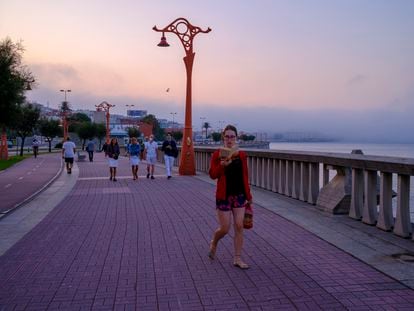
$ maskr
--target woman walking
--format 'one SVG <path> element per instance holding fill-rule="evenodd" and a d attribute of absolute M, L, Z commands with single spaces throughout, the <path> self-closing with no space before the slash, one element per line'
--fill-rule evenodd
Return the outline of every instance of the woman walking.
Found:
<path fill-rule="evenodd" d="M 140 159 L 139 158 L 141 150 L 140 151 L 140 146 L 137 142 L 137 138 L 132 136 L 131 140 L 131 144 L 129 144 L 128 148 L 128 152 L 133 176 L 133 180 L 137 180 L 138 178 L 138 171 Z"/>
<path fill-rule="evenodd" d="M 118 165 L 118 159 L 120 154 L 120 150 L 117 139 L 116 138 L 112 138 L 109 145 L 107 146 L 106 153 L 109 159 L 110 176 L 110 180 L 115 181 L 117 181 L 116 176 L 116 172 Z"/>
<path fill-rule="evenodd" d="M 222 138 L 224 142 L 224 148 L 215 151 L 212 156 L 209 174 L 212 179 L 217 179 L 216 200 L 216 209 L 219 226 L 214 233 L 210 245 L 209 257 L 214 260 L 219 240 L 227 234 L 231 225 L 231 218 L 233 215 L 234 229 L 234 258 L 233 265 L 241 269 L 249 269 L 248 265 L 242 261 L 241 255 L 243 244 L 243 223 L 245 208 L 246 204 L 250 204 L 252 200 L 248 179 L 247 157 L 244 151 L 238 151 L 236 143 L 237 135 L 237 128 L 231 125 L 227 125 L 222 133 Z"/>

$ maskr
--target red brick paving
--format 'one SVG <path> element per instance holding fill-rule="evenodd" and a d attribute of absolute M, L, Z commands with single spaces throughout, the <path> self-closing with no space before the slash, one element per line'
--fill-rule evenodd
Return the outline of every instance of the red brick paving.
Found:
<path fill-rule="evenodd" d="M 95 162 L 79 163 L 81 178 L 67 198 L 60 204 L 37 226 L 0 258 L 0 310 L 241 310 L 414 310 L 414 291 L 347 254 L 296 225 L 267 210 L 255 206 L 255 229 L 246 232 L 244 258 L 252 267 L 246 272 L 232 266 L 232 239 L 229 235 L 219 245 L 216 260 L 210 261 L 207 256 L 208 242 L 216 225 L 214 206 L 214 187 L 193 177 L 174 177 L 170 180 L 160 176 L 153 180 L 142 178 L 135 182 L 128 178 L 120 178 L 116 183 L 103 178 L 91 179 L 86 177 L 107 176 L 106 164 L 99 154 Z M 120 175 L 130 175 L 126 159 L 121 159 Z M 165 173 L 160 167 L 158 174 Z M 139 170 L 144 174 L 143 165 Z"/>

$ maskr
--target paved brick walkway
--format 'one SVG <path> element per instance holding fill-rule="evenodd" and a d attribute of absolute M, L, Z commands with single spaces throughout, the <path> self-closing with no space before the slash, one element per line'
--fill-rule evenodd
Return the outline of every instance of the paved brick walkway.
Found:
<path fill-rule="evenodd" d="M 53 153 L 55 154 L 41 154 L 36 158 L 30 157 L 8 169 L 0 172 L 0 214 L 4 213 L 18 205 L 35 193 L 39 191 L 55 177 L 61 168 L 61 159 L 60 154 Z"/>
<path fill-rule="evenodd" d="M 107 180 L 107 167 L 99 154 L 95 162 L 79 163 L 81 175 L 72 192 L 37 226 L 0 258 L 0 310 L 253 310 L 414 310 L 414 291 L 318 238 L 300 227 L 265 209 L 255 206 L 255 229 L 246 232 L 244 258 L 252 267 L 246 272 L 232 266 L 232 237 L 226 237 L 219 245 L 216 260 L 210 261 L 207 256 L 208 244 L 216 224 L 214 205 L 214 187 L 196 178 L 175 176 L 170 180 L 165 179 L 163 170 L 158 169 L 159 176 L 154 180 L 142 178 L 135 182 L 131 179 L 126 159 L 121 159 L 120 177 L 117 183 Z M 140 167 L 141 175 L 145 171 Z"/>

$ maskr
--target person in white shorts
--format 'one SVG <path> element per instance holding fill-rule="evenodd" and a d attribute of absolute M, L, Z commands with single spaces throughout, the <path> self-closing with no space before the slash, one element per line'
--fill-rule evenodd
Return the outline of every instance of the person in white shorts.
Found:
<path fill-rule="evenodd" d="M 147 178 L 149 178 L 154 179 L 155 164 L 157 161 L 157 152 L 158 146 L 157 142 L 154 141 L 154 135 L 150 135 L 149 140 L 150 141 L 145 142 L 146 157 L 147 165 Z"/>
<path fill-rule="evenodd" d="M 138 178 L 138 171 L 140 159 L 139 160 L 140 150 L 140 146 L 137 142 L 137 138 L 132 136 L 131 140 L 131 144 L 128 145 L 128 153 L 130 161 L 133 176 L 133 180 L 137 180 Z"/>

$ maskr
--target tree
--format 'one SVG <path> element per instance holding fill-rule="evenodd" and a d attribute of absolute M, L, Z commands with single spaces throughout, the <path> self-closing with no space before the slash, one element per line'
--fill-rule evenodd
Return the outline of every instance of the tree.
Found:
<path fill-rule="evenodd" d="M 0 159 L 8 159 L 7 140 L 6 129 L 11 127 L 15 122 L 21 105 L 25 100 L 25 91 L 34 86 L 34 78 L 32 74 L 26 66 L 22 64 L 22 56 L 24 49 L 21 43 L 13 43 L 9 37 L 0 42 L 0 112 L 0 129 L 2 133 L 2 141 L 0 153 Z"/>
<path fill-rule="evenodd" d="M 94 123 L 88 122 L 82 122 L 77 128 L 77 134 L 82 141 L 82 150 L 84 150 L 86 139 L 92 139 L 95 137 L 96 133 L 96 127 Z"/>
<path fill-rule="evenodd" d="M 174 140 L 178 142 L 182 140 L 183 136 L 183 132 L 181 131 L 174 131 L 176 132 L 172 132 L 172 136 L 174 139 Z"/>
<path fill-rule="evenodd" d="M 31 104 L 26 104 L 21 106 L 15 120 L 15 124 L 14 128 L 17 134 L 21 139 L 21 143 L 20 156 L 23 156 L 24 143 L 27 136 L 32 135 L 34 129 L 37 125 L 40 115 L 40 108 L 35 107 Z"/>
<path fill-rule="evenodd" d="M 133 127 L 128 127 L 127 129 L 127 133 L 129 138 L 136 137 L 136 138 L 141 137 L 141 133 L 137 128 Z"/>
<path fill-rule="evenodd" d="M 91 123 L 91 119 L 86 114 L 82 113 L 73 113 L 75 114 L 71 114 L 68 118 L 69 124 L 69 132 L 77 132 L 79 127 L 84 123 Z"/>
<path fill-rule="evenodd" d="M 106 135 L 106 127 L 104 123 L 99 123 L 95 124 L 96 129 L 96 133 L 95 134 L 99 141 L 99 150 L 101 150 L 102 140 Z"/>
<path fill-rule="evenodd" d="M 141 121 L 145 123 L 150 124 L 153 126 L 153 132 L 155 139 L 159 141 L 164 139 L 165 134 L 164 130 L 160 127 L 159 123 L 155 116 L 151 114 L 148 115 L 141 119 Z"/>
<path fill-rule="evenodd" d="M 208 136 L 208 129 L 212 127 L 210 126 L 209 122 L 205 122 L 203 123 L 203 127 L 205 130 L 205 137 L 207 140 Z"/>
<path fill-rule="evenodd" d="M 41 134 L 41 135 L 45 137 L 47 142 L 48 142 L 49 148 L 49 152 L 51 152 L 51 144 L 54 137 L 63 135 L 62 134 L 62 129 L 60 126 L 60 122 L 57 120 L 51 120 L 44 118 L 43 118 L 39 120 L 38 128 Z"/>
<path fill-rule="evenodd" d="M 211 134 L 212 138 L 214 142 L 219 142 L 221 140 L 222 136 L 223 135 L 219 132 L 214 132 L 212 133 Z"/>

